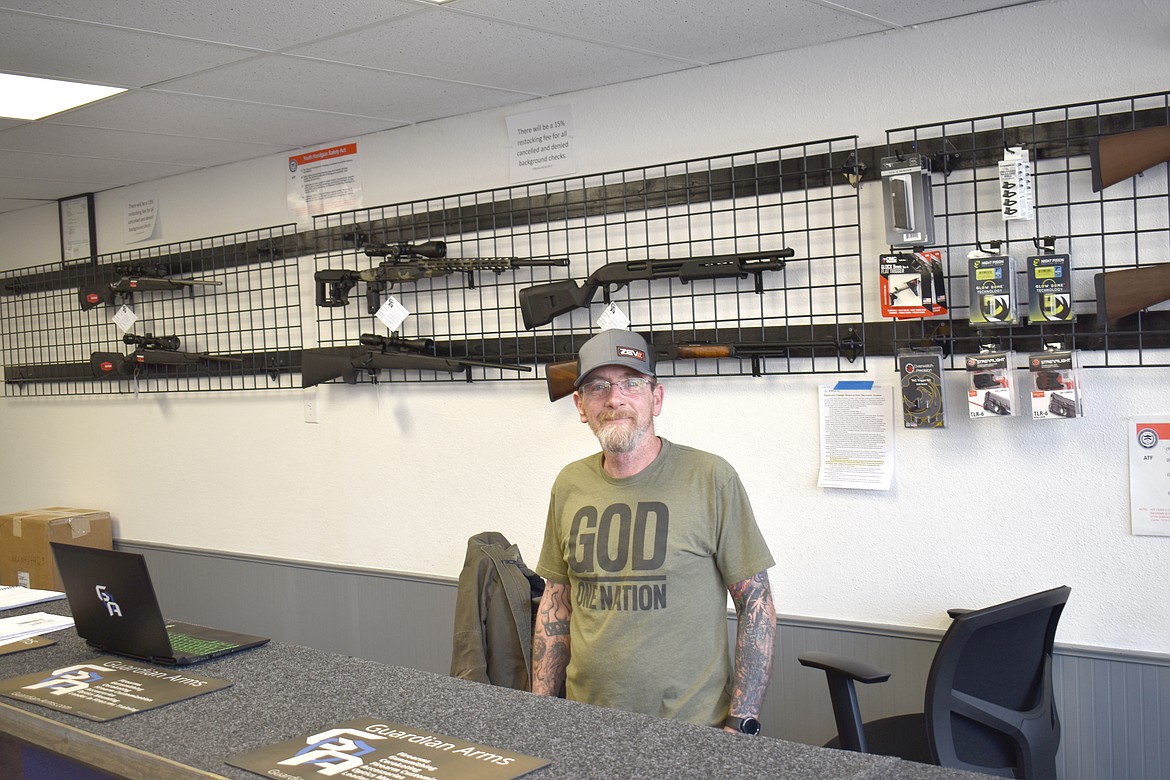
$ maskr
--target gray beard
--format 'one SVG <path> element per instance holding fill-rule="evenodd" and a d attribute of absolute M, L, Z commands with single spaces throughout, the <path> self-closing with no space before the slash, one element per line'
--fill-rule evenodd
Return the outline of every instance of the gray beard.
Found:
<path fill-rule="evenodd" d="M 639 425 L 636 418 L 627 418 L 634 420 L 635 425 L 607 425 L 605 421 L 591 423 L 591 427 L 604 452 L 615 454 L 624 454 L 632 451 L 642 442 L 649 430 L 649 420 L 644 424 Z"/>

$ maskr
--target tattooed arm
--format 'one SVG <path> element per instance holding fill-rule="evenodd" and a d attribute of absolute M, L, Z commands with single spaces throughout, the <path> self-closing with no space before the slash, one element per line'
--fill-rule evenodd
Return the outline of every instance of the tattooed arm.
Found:
<path fill-rule="evenodd" d="M 538 610 L 532 652 L 532 690 L 535 694 L 554 696 L 560 694 L 570 656 L 570 642 L 569 629 L 572 610 L 569 585 L 549 580 L 546 585 Z"/>
<path fill-rule="evenodd" d="M 776 618 L 767 571 L 762 571 L 752 577 L 733 584 L 729 588 L 737 614 L 737 633 L 734 665 L 733 696 L 728 714 L 739 717 L 758 717 L 770 677 L 776 628 Z"/>

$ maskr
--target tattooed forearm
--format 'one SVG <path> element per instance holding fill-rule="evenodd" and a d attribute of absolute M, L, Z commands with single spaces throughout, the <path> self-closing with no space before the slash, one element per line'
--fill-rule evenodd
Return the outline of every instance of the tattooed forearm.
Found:
<path fill-rule="evenodd" d="M 570 656 L 570 642 L 569 631 L 572 608 L 569 588 L 566 584 L 549 581 L 546 585 L 538 610 L 533 643 L 532 672 L 532 692 L 542 695 L 557 695 L 561 690 Z"/>
<path fill-rule="evenodd" d="M 733 697 L 730 713 L 737 716 L 758 716 L 770 678 L 776 629 L 775 612 L 767 572 L 763 571 L 750 578 L 734 584 L 729 589 L 736 609 L 738 621 L 735 657 Z"/>

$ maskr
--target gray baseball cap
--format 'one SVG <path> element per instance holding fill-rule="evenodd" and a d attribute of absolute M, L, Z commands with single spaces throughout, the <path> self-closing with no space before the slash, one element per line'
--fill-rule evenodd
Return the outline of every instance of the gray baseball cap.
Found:
<path fill-rule="evenodd" d="M 578 359 L 578 374 L 574 386 L 579 387 L 589 374 L 596 369 L 604 366 L 615 365 L 627 367 L 651 377 L 655 376 L 654 365 L 654 356 L 643 337 L 636 333 L 617 329 L 610 329 L 601 332 L 590 339 L 580 348 Z"/>

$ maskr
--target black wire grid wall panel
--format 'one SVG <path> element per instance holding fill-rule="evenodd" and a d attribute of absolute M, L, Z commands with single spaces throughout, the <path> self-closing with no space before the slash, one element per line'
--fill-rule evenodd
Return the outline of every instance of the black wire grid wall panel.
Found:
<path fill-rule="evenodd" d="M 444 241 L 448 259 L 512 257 L 563 264 L 455 273 L 391 286 L 388 292 L 411 313 L 397 331 L 402 338 L 435 340 L 438 355 L 531 365 L 573 360 L 580 345 L 600 329 L 596 321 L 610 301 L 658 347 L 696 342 L 741 345 L 743 355 L 761 342 L 784 342 L 788 348 L 771 350 L 765 357 L 660 361 L 661 376 L 688 376 L 861 372 L 865 366 L 859 198 L 840 170 L 857 154 L 856 139 L 850 137 L 447 196 L 323 216 L 315 220 L 316 271 L 348 269 L 366 272 L 389 258 L 367 256 L 360 246 Z M 795 254 L 779 269 L 744 278 L 639 280 L 612 290 L 608 302 L 600 290 L 589 308 L 575 309 L 531 330 L 525 328 L 517 296 L 527 286 L 569 279 L 580 282 L 606 264 L 658 259 L 676 260 L 787 249 Z M 318 346 L 355 346 L 363 333 L 390 334 L 389 329 L 368 312 L 364 282 L 353 288 L 348 305 L 317 308 Z M 476 379 L 539 379 L 543 374 L 475 367 L 465 374 L 393 370 L 379 376 L 394 381 L 458 381 Z"/>
<path fill-rule="evenodd" d="M 931 159 L 935 241 L 932 247 L 942 249 L 950 304 L 947 316 L 894 322 L 894 347 L 940 346 L 949 351 L 949 368 L 961 367 L 961 355 L 978 352 L 981 344 L 1034 353 L 1053 343 L 1082 350 L 1082 366 L 1170 366 L 1170 313 L 1166 305 L 1156 305 L 1113 324 L 1098 321 L 1094 278 L 1098 273 L 1163 264 L 1170 261 L 1170 197 L 1167 192 L 1170 163 L 1162 162 L 1136 176 L 1094 192 L 1089 151 L 1091 142 L 1104 136 L 1170 124 L 1170 93 L 1158 93 L 888 130 L 886 155 L 915 151 Z M 993 250 L 1014 256 L 1018 264 L 1020 298 L 1026 303 L 1025 258 L 1042 254 L 1045 244 L 1059 254 L 1069 254 L 1072 266 L 1074 321 L 1066 323 L 1029 322 L 1023 317 L 1017 326 L 977 328 L 969 323 L 967 256 L 973 250 Z M 1005 147 L 1026 147 L 1033 164 L 1034 220 L 1005 221 L 1001 215 L 997 163 L 1004 158 Z"/>
<path fill-rule="evenodd" d="M 3 360 L 6 396 L 41 396 L 264 389 L 296 386 L 293 373 L 298 368 L 301 343 L 300 299 L 295 226 L 288 225 L 98 256 L 96 263 L 41 265 L 0 274 L 0 354 Z M 155 290 L 111 295 L 112 303 L 82 309 L 79 290 L 89 287 L 106 295 L 110 285 L 144 270 L 163 279 L 199 281 L 173 290 Z M 135 321 L 126 333 L 113 319 L 124 303 L 133 313 Z M 165 344 L 133 344 L 135 337 L 161 339 Z"/>

